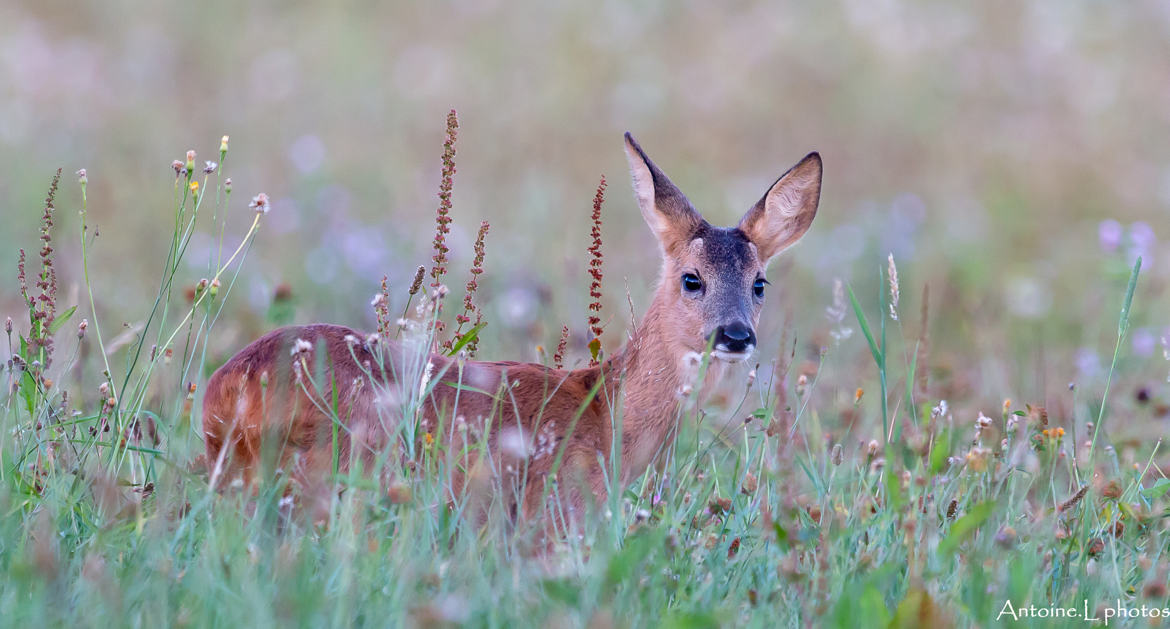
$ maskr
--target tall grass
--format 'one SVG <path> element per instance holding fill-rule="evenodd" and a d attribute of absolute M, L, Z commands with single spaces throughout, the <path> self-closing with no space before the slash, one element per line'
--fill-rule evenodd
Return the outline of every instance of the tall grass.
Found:
<path fill-rule="evenodd" d="M 876 365 L 881 441 L 852 443 L 826 428 L 836 411 L 813 402 L 817 379 L 788 382 L 782 369 L 757 368 L 726 407 L 683 407 L 679 436 L 662 467 L 610 492 L 609 501 L 575 534 L 534 555 L 520 534 L 496 521 L 480 531 L 448 505 L 444 466 L 396 469 L 389 487 L 377 480 L 382 470 L 340 469 L 311 517 L 289 516 L 280 481 L 253 490 L 224 483 L 214 491 L 200 464 L 198 396 L 208 371 L 207 345 L 263 216 L 259 211 L 236 249 L 214 251 L 207 261 L 206 278 L 184 292 L 181 268 L 197 230 L 223 234 L 226 213 L 241 211 L 219 177 L 227 162 L 226 138 L 216 167 L 200 177 L 193 153 L 175 166 L 174 223 L 154 302 L 142 305 L 142 325 L 114 333 L 98 317 L 103 296 L 94 290 L 87 255 L 102 242 L 87 227 L 86 177 L 71 198 L 80 206 L 86 326 L 71 309 L 58 313 L 48 269 L 43 290 L 29 293 L 29 317 L 9 331 L 0 448 L 0 626 L 443 626 L 840 626 L 991 626 L 1007 622 L 1003 607 L 1074 608 L 1104 618 L 1108 608 L 1163 610 L 1167 603 L 1167 481 L 1152 464 L 1125 470 L 1107 445 L 1109 409 L 1102 391 L 1099 417 L 1050 417 L 1044 407 L 1005 405 L 991 417 L 956 417 L 943 401 L 913 399 L 919 352 L 897 365 L 899 335 L 886 335 L 891 309 L 883 288 L 876 335 L 862 300 L 849 296 Z M 419 337 L 417 355 L 439 346 L 437 294 L 416 299 L 422 272 L 403 298 L 407 339 Z M 1122 310 L 1115 368 L 1136 287 L 1136 264 Z M 1020 624 L 1083 626 L 1081 618 L 1027 619 Z M 1087 448 L 1071 439 L 1093 422 L 1093 441 Z M 473 325 L 451 352 L 491 329 Z M 901 378 L 907 383 L 905 400 L 889 391 Z M 411 382 L 425 378 L 423 359 L 414 364 Z"/>

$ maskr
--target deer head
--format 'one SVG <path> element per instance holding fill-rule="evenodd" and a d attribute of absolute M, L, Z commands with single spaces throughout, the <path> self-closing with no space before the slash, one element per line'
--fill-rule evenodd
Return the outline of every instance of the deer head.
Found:
<path fill-rule="evenodd" d="M 808 229 L 816 213 L 820 195 L 822 164 L 818 153 L 811 153 L 779 178 L 735 227 L 714 227 L 706 221 L 683 194 L 648 157 L 630 134 L 625 134 L 625 145 L 636 198 L 643 217 L 658 241 L 663 260 L 659 285 L 655 297 L 655 305 L 661 308 L 675 334 L 661 342 L 673 344 L 675 350 L 703 352 L 710 343 L 715 359 L 731 362 L 747 360 L 756 347 L 755 331 L 768 283 L 765 274 L 769 261 L 800 239 Z"/>

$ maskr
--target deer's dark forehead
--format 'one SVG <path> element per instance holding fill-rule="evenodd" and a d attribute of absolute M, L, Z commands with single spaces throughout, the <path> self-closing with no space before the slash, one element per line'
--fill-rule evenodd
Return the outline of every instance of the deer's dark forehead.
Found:
<path fill-rule="evenodd" d="M 702 238 L 701 255 L 708 264 L 720 269 L 724 269 L 729 273 L 742 273 L 749 264 L 754 264 L 755 254 L 751 249 L 750 242 L 744 233 L 738 228 L 724 228 L 705 225 L 697 230 L 693 238 Z"/>

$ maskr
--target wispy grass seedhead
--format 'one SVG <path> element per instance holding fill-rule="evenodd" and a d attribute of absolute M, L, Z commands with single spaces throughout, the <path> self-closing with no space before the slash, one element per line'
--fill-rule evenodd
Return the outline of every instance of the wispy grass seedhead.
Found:
<path fill-rule="evenodd" d="M 892 252 L 888 257 L 888 278 L 890 294 L 889 300 L 889 313 L 891 318 L 896 321 L 898 320 L 897 308 L 900 296 L 900 290 L 897 269 Z"/>
<path fill-rule="evenodd" d="M 414 277 L 407 293 L 412 297 L 418 293 L 421 288 L 422 283 L 425 273 L 425 266 L 419 265 L 416 269 Z"/>
<path fill-rule="evenodd" d="M 1089 489 L 1089 485 L 1083 485 L 1071 498 L 1060 504 L 1057 510 L 1060 513 L 1064 513 L 1073 509 L 1076 505 L 1080 503 L 1087 493 Z"/>
<path fill-rule="evenodd" d="M 380 292 L 376 293 L 371 303 L 375 312 L 377 324 L 377 330 L 380 336 L 384 338 L 390 338 L 389 334 L 392 323 L 389 312 L 389 304 L 390 302 L 388 277 L 384 275 L 381 284 Z"/>

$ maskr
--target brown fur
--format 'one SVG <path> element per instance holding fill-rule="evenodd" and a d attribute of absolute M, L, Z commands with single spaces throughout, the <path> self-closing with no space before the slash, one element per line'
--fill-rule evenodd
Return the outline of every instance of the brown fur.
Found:
<path fill-rule="evenodd" d="M 751 291 L 771 257 L 800 237 L 811 222 L 819 198 L 820 160 L 813 154 L 780 179 L 735 229 L 711 227 L 627 134 L 627 149 L 638 202 L 664 253 L 661 277 L 652 302 L 629 345 L 598 367 L 560 371 L 533 363 L 463 361 L 430 354 L 434 384 L 424 402 L 421 425 L 451 451 L 461 451 L 460 434 L 486 435 L 486 461 L 470 451 L 452 468 L 452 502 L 467 496 L 478 515 L 495 499 L 517 518 L 541 513 L 549 475 L 557 474 L 561 505 L 570 514 L 580 514 L 588 502 L 605 498 L 616 419 L 621 418 L 619 485 L 636 478 L 673 442 L 680 402 L 697 386 L 697 356 L 707 348 L 709 335 L 732 320 L 756 327 L 763 299 Z M 204 400 L 203 424 L 213 485 L 223 477 L 251 482 L 266 464 L 283 470 L 305 486 L 326 481 L 335 462 L 343 472 L 355 461 L 370 470 L 378 456 L 393 456 L 402 418 L 386 412 L 395 396 L 409 395 L 418 382 L 399 382 L 396 374 L 405 373 L 409 353 L 396 343 L 368 346 L 359 333 L 341 326 L 319 324 L 281 328 L 250 344 L 220 368 L 210 379 Z M 692 272 L 705 279 L 701 295 L 680 289 L 679 277 Z M 707 373 L 709 381 L 717 378 L 723 367 L 719 360 Z"/>

